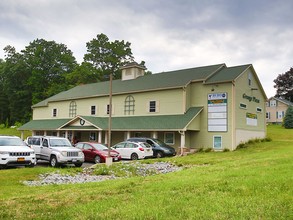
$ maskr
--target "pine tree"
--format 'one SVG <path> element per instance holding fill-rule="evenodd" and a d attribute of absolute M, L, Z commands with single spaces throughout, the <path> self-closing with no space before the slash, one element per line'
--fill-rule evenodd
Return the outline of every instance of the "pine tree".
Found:
<path fill-rule="evenodd" d="M 286 129 L 292 129 L 293 127 L 293 107 L 291 106 L 290 105 L 286 112 L 284 120 L 283 125 Z"/>

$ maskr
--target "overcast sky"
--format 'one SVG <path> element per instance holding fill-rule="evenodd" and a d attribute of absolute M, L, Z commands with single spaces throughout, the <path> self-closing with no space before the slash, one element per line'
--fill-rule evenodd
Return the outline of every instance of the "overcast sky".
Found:
<path fill-rule="evenodd" d="M 79 63 L 83 60 L 83 56 L 86 52 L 86 43 L 95 38 L 97 34 L 104 33 L 109 37 L 110 41 L 123 40 L 130 42 L 133 54 L 137 62 L 144 60 L 149 71 L 155 73 L 165 71 L 181 69 L 224 63 L 228 66 L 233 66 L 247 64 L 253 64 L 268 97 L 275 95 L 274 85 L 273 81 L 278 75 L 287 71 L 293 66 L 293 0 L 105 0 L 0 0 L 0 58 L 5 59 L 3 48 L 8 45 L 14 46 L 19 53 L 24 47 L 37 38 L 42 38 L 48 41 L 53 40 L 57 43 L 63 43 L 71 50 Z"/>

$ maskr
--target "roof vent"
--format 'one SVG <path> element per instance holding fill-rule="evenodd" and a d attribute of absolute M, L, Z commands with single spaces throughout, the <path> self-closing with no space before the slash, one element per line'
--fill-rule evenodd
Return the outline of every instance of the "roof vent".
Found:
<path fill-rule="evenodd" d="M 144 67 L 146 66 L 140 65 L 136 62 L 132 62 L 125 65 L 126 66 L 121 67 L 122 73 L 122 81 L 127 80 L 135 79 L 140 76 L 143 76 L 145 72 L 146 68 Z"/>

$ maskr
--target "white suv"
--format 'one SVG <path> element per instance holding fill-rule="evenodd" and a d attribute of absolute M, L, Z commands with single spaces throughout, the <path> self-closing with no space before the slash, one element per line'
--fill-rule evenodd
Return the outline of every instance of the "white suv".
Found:
<path fill-rule="evenodd" d="M 0 136 L 0 169 L 1 167 L 14 166 L 23 166 L 34 167 L 36 163 L 36 158 L 34 150 L 27 146 L 19 137 L 15 136 Z"/>
<path fill-rule="evenodd" d="M 36 158 L 41 160 L 45 160 L 49 161 L 49 162 L 52 167 L 56 167 L 62 164 L 73 164 L 77 167 L 81 167 L 84 161 L 84 154 L 80 149 L 73 147 L 67 138 L 52 136 L 31 136 L 26 139 L 26 143 L 34 149 L 36 154 Z"/>

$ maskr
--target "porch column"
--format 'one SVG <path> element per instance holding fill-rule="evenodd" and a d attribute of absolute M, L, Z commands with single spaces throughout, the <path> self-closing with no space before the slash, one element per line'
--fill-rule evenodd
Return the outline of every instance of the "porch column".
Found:
<path fill-rule="evenodd" d="M 60 137 L 60 131 L 57 131 L 57 137 Z"/>
<path fill-rule="evenodd" d="M 47 136 L 47 131 L 44 131 L 44 136 Z"/>
<path fill-rule="evenodd" d="M 179 154 L 183 155 L 185 146 L 185 132 L 183 131 L 179 131 L 179 132 L 181 136 L 180 147 L 181 153 Z"/>
<path fill-rule="evenodd" d="M 102 131 L 99 131 L 98 134 L 98 143 L 102 143 Z"/>
<path fill-rule="evenodd" d="M 132 132 L 128 131 L 126 133 L 126 140 L 130 138 L 131 138 L 131 133 Z"/>
<path fill-rule="evenodd" d="M 24 140 L 24 133 L 25 132 L 21 131 L 21 139 Z"/>
<path fill-rule="evenodd" d="M 157 139 L 158 137 L 158 132 L 157 131 L 153 131 L 152 134 L 152 138 L 153 138 Z"/>
<path fill-rule="evenodd" d="M 68 138 L 68 131 L 66 129 L 65 134 L 65 138 L 69 139 Z"/>

